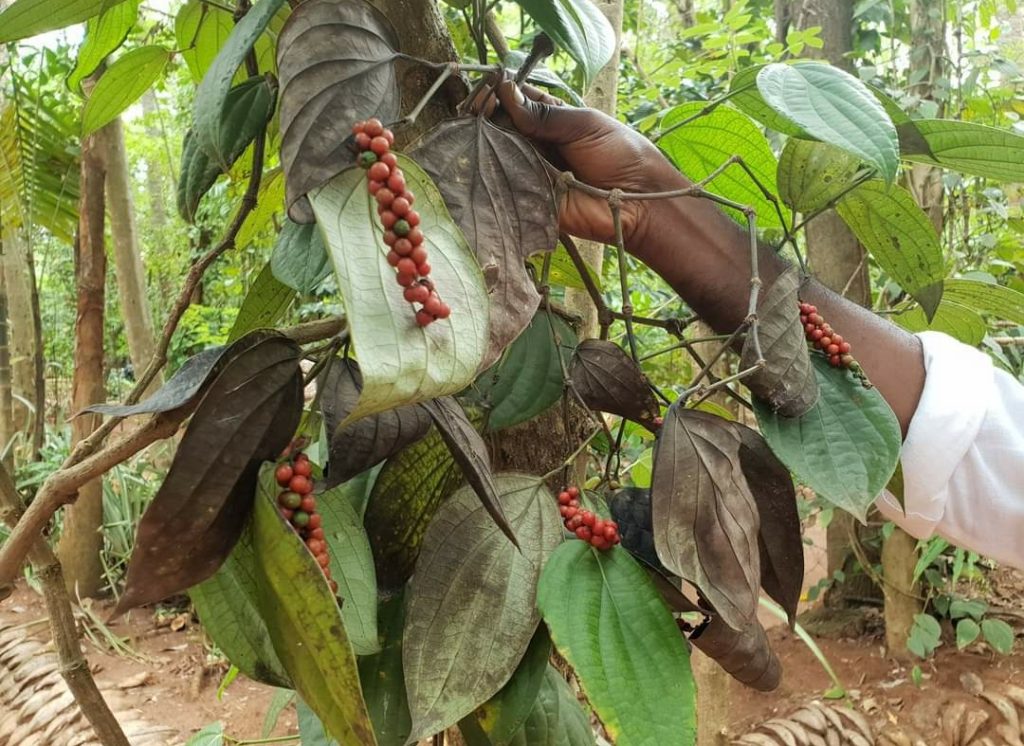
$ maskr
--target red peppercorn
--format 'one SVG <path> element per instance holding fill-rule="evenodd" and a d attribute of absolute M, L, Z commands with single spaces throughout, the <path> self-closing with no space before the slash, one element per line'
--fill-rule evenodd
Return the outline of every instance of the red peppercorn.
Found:
<path fill-rule="evenodd" d="M 310 530 L 309 534 L 311 539 L 325 540 L 325 534 L 322 528 L 316 528 Z"/>
<path fill-rule="evenodd" d="M 381 156 L 379 160 L 389 166 L 389 168 L 394 169 L 398 166 L 397 157 L 393 152 L 388 152 Z"/>
<path fill-rule="evenodd" d="M 301 495 L 305 495 L 311 492 L 313 487 L 309 478 L 305 476 L 297 475 L 292 477 L 289 483 L 289 489 Z"/>
<path fill-rule="evenodd" d="M 374 181 L 383 182 L 388 182 L 390 187 L 391 168 L 386 164 L 380 161 L 376 161 L 367 171 L 368 178 Z M 391 188 L 393 192 L 399 193 L 403 190 Z"/>
<path fill-rule="evenodd" d="M 316 556 L 317 563 L 322 567 L 326 568 L 329 564 L 329 557 L 326 553 L 322 553 Z"/>
<path fill-rule="evenodd" d="M 824 331 L 816 327 L 810 334 L 812 340 L 816 342 L 820 340 L 824 335 Z"/>
<path fill-rule="evenodd" d="M 399 285 L 403 287 L 410 287 L 416 280 L 415 274 L 412 274 L 404 272 L 399 272 L 396 276 L 396 280 Z"/>
<path fill-rule="evenodd" d="M 609 542 L 602 536 L 592 536 L 590 540 L 591 545 L 596 549 L 600 551 L 606 550 L 610 548 Z"/>
<path fill-rule="evenodd" d="M 838 345 L 840 354 L 844 355 L 849 354 L 852 348 L 849 342 L 843 342 Z"/>
<path fill-rule="evenodd" d="M 320 528 L 322 523 L 322 518 L 320 514 L 314 514 L 310 516 L 308 527 L 312 530 Z"/>
<path fill-rule="evenodd" d="M 414 227 L 420 225 L 421 219 L 419 213 L 415 210 L 411 210 L 406 214 L 405 218 L 410 225 L 410 226 Z"/>
<path fill-rule="evenodd" d="M 409 201 L 404 196 L 400 196 L 395 198 L 391 205 L 392 210 L 394 211 L 396 215 L 403 217 L 407 215 L 411 208 Z"/>
<path fill-rule="evenodd" d="M 438 311 L 437 318 L 442 320 L 449 318 L 451 313 L 451 309 L 449 305 L 443 302 L 442 302 L 440 307 Z"/>
<path fill-rule="evenodd" d="M 403 258 L 393 249 L 388 252 L 386 258 L 387 262 L 390 266 L 395 267 L 399 264 L 397 263 Z"/>
<path fill-rule="evenodd" d="M 432 316 L 437 317 L 439 310 L 440 312 L 441 302 L 436 293 L 432 293 L 424 303 L 424 310 Z"/>
<path fill-rule="evenodd" d="M 369 149 L 376 154 L 380 156 L 386 153 L 390 150 L 390 144 L 387 139 L 382 136 L 377 136 L 372 138 L 369 144 Z"/>
<path fill-rule="evenodd" d="M 294 463 L 293 468 L 294 474 L 295 474 L 307 477 L 311 477 L 312 473 L 312 465 L 308 458 L 304 459 L 299 459 L 297 458 Z"/>
<path fill-rule="evenodd" d="M 399 218 L 390 210 L 385 210 L 380 215 L 380 219 L 382 226 L 386 229 L 392 229 Z M 402 235 L 396 231 L 395 231 L 396 235 Z"/>
<path fill-rule="evenodd" d="M 422 244 L 424 240 L 424 236 L 420 228 L 416 227 L 411 228 L 406 237 L 414 247 Z"/>
<path fill-rule="evenodd" d="M 583 525 L 575 529 L 575 533 L 578 538 L 587 541 L 589 541 L 592 535 L 591 529 L 587 525 Z"/>
<path fill-rule="evenodd" d="M 558 495 L 557 500 L 559 504 L 567 506 L 572 498 L 567 491 L 563 491 Z"/>
<path fill-rule="evenodd" d="M 399 237 L 391 230 L 386 230 L 383 235 L 383 243 L 389 247 L 393 247 L 397 241 Z"/>
<path fill-rule="evenodd" d="M 382 135 L 384 130 L 383 125 L 379 118 L 374 117 L 367 120 L 364 124 L 364 131 L 371 137 L 376 137 Z"/>
<path fill-rule="evenodd" d="M 354 137 L 355 146 L 360 150 L 365 150 L 369 149 L 371 142 L 370 136 L 364 132 L 357 132 Z"/>
<path fill-rule="evenodd" d="M 413 244 L 413 248 L 408 257 L 416 264 L 419 265 L 426 263 L 428 259 L 428 255 L 426 249 L 421 246 Z"/>
<path fill-rule="evenodd" d="M 425 327 L 432 323 L 435 319 L 432 315 L 423 310 L 421 310 L 416 312 L 415 319 L 417 324 L 421 327 Z"/>
<path fill-rule="evenodd" d="M 291 466 L 287 464 L 282 464 L 275 470 L 275 479 L 280 486 L 287 486 L 293 474 L 293 470 Z"/>
<path fill-rule="evenodd" d="M 382 188 L 376 193 L 375 198 L 379 206 L 385 208 L 391 207 L 395 199 L 395 194 L 386 188 Z"/>
<path fill-rule="evenodd" d="M 829 345 L 825 350 L 826 354 L 831 355 L 838 355 L 840 351 L 839 345 L 833 343 Z"/>
<path fill-rule="evenodd" d="M 417 272 L 419 276 L 424 277 L 430 275 L 431 271 L 431 265 L 425 261 L 416 265 Z"/>
<path fill-rule="evenodd" d="M 308 513 L 313 513 L 316 509 L 316 499 L 310 494 L 302 498 L 299 508 L 301 510 Z"/>
<path fill-rule="evenodd" d="M 397 172 L 392 172 L 387 179 L 388 187 L 397 194 L 402 193 L 406 188 L 406 183 L 404 175 L 399 171 Z"/>
<path fill-rule="evenodd" d="M 307 540 L 306 544 L 311 553 L 315 555 L 319 554 L 325 550 L 325 545 L 323 541 L 316 539 L 311 538 Z"/>

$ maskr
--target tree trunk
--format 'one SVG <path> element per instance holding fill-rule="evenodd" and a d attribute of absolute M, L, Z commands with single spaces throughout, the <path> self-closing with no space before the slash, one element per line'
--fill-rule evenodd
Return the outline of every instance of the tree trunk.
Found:
<path fill-rule="evenodd" d="M 27 268 L 29 273 L 31 294 L 30 299 L 33 319 L 34 339 L 34 361 L 33 365 L 34 379 L 34 395 L 33 400 L 36 404 L 31 441 L 31 460 L 40 460 L 45 437 L 46 417 L 46 375 L 40 301 L 32 248 L 30 243 L 27 255 Z"/>
<path fill-rule="evenodd" d="M 146 368 L 153 355 L 155 343 L 155 334 L 151 312 L 146 293 L 145 271 L 142 264 L 122 121 L 119 116 L 103 128 L 102 135 L 106 173 L 105 184 L 113 244 L 113 253 L 121 310 L 133 369 L 137 375 Z M 159 386 L 159 380 L 154 380 L 153 387 Z"/>
<path fill-rule="evenodd" d="M 596 0 L 596 5 L 607 18 L 615 34 L 614 52 L 610 61 L 595 77 L 591 87 L 584 97 L 588 106 L 614 116 L 617 108 L 617 92 L 619 61 L 619 53 L 623 13 L 623 0 Z M 566 290 L 565 301 L 568 309 L 582 317 L 581 338 L 595 337 L 598 330 L 597 311 L 586 291 L 571 288 Z M 587 265 L 591 267 L 600 278 L 602 272 L 604 253 L 604 246 L 599 243 L 582 240 L 579 244 L 580 254 Z M 629 298 L 624 298 L 623 302 L 628 303 Z"/>
<path fill-rule="evenodd" d="M 45 404 L 36 400 L 35 348 L 36 334 L 32 302 L 32 287 L 34 283 L 29 264 L 29 250 L 24 228 L 14 228 L 6 235 L 2 260 L 7 299 L 8 337 L 10 356 L 12 390 L 15 395 L 12 412 L 14 433 L 23 431 L 28 434 L 33 422 L 32 410 Z"/>
<path fill-rule="evenodd" d="M 165 177 L 163 165 L 159 158 L 146 159 L 147 189 L 150 206 L 150 214 L 153 228 L 158 237 L 162 239 L 165 235 L 167 228 L 166 194 L 164 189 Z M 159 109 L 155 94 L 151 87 L 142 97 L 141 101 L 144 114 L 148 119 L 158 113 Z M 164 140 L 162 131 L 150 122 L 146 127 L 146 134 L 151 141 L 156 142 Z"/>
<path fill-rule="evenodd" d="M 103 157 L 103 130 L 85 138 L 81 146 L 80 218 L 75 267 L 77 302 L 74 347 L 74 365 L 72 385 L 72 410 L 77 412 L 87 405 L 104 400 L 103 346 L 106 258 L 104 247 L 104 191 L 105 171 Z M 100 556 L 102 545 L 102 478 L 98 478 L 80 488 L 76 501 L 65 509 L 63 531 L 57 553 L 65 570 L 65 578 L 70 591 L 84 597 L 97 595 L 102 585 L 102 566 Z M 85 438 L 99 425 L 99 415 L 84 415 L 72 419 L 72 447 Z"/>
<path fill-rule="evenodd" d="M 890 656 L 906 660 L 912 657 L 907 644 L 914 617 L 923 610 L 919 586 L 913 582 L 913 574 L 916 563 L 916 541 L 897 526 L 883 544 L 881 558 L 884 581 L 886 644 Z M 924 100 L 934 100 L 935 85 L 942 75 L 942 60 L 945 54 L 945 22 L 942 5 L 922 0 L 912 0 L 910 4 L 911 35 L 915 42 L 911 55 L 910 75 L 921 79 L 912 91 Z M 907 175 L 907 184 L 919 205 L 926 211 L 939 236 L 943 233 L 943 190 L 940 169 L 925 165 L 915 165 Z M 940 104 L 938 116 L 942 116 Z"/>
<path fill-rule="evenodd" d="M 805 233 L 807 260 L 815 276 L 822 284 L 862 305 L 870 305 L 870 284 L 864 250 L 839 216 L 832 210 L 808 222 Z M 820 27 L 823 46 L 819 51 L 809 47 L 805 50 L 806 56 L 822 58 L 835 65 L 849 71 L 850 63 L 846 56 L 852 49 L 852 0 L 775 0 L 776 24 L 779 37 L 782 41 L 790 29 L 802 30 L 814 26 Z M 832 577 L 837 570 L 845 572 L 849 582 L 853 577 L 851 565 L 853 557 L 849 544 L 850 532 L 856 529 L 852 515 L 837 509 L 826 533 L 828 576 Z M 830 606 L 843 605 L 846 595 L 842 589 L 834 589 L 825 597 Z M 860 588 L 851 595 L 863 596 L 867 589 Z"/>
<path fill-rule="evenodd" d="M 15 431 L 13 423 L 12 374 L 10 363 L 10 353 L 8 327 L 8 301 L 5 278 L 0 272 L 0 449 L 6 448 L 10 443 Z M 12 465 L 12 459 L 9 455 L 4 461 L 8 468 Z"/>

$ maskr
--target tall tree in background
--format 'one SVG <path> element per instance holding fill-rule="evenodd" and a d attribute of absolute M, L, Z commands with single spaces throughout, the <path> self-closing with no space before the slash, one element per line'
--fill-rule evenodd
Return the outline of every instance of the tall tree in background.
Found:
<path fill-rule="evenodd" d="M 80 175 L 79 232 L 75 253 L 75 273 L 77 302 L 72 390 L 72 410 L 79 413 L 85 406 L 105 400 L 104 373 L 104 318 L 106 259 L 104 240 L 105 209 L 104 200 L 105 165 L 103 156 L 108 132 L 105 128 L 86 137 L 82 142 Z M 100 555 L 103 540 L 101 529 L 103 520 L 102 479 L 98 477 L 82 487 L 75 502 L 66 508 L 63 532 L 57 549 L 68 587 L 83 597 L 96 595 L 102 584 L 102 565 Z M 72 446 L 86 438 L 99 424 L 100 416 L 89 414 L 72 419 Z"/>
<path fill-rule="evenodd" d="M 104 127 L 104 135 L 106 175 L 105 179 L 107 203 L 110 219 L 114 262 L 121 309 L 132 365 L 137 376 L 144 370 L 153 354 L 155 338 L 152 316 L 146 293 L 145 273 L 142 261 L 122 122 L 119 116 Z"/>

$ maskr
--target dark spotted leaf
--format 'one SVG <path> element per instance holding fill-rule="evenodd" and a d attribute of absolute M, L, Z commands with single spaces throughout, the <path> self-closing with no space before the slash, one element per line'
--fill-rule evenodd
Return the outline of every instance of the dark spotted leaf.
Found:
<path fill-rule="evenodd" d="M 209 348 L 189 358 L 169 380 L 148 398 L 134 405 L 100 404 L 87 406 L 82 412 L 92 412 L 107 415 L 123 417 L 147 413 L 166 412 L 188 404 L 198 395 L 206 383 L 228 362 L 257 344 L 267 339 L 270 335 L 264 332 L 255 332 L 249 334 L 230 345 Z"/>
<path fill-rule="evenodd" d="M 140 521 L 124 591 L 117 608 L 118 613 L 178 593 L 208 578 L 221 566 L 239 537 L 251 508 L 260 462 L 276 458 L 290 440 L 300 418 L 302 401 L 302 376 L 298 367 L 299 349 L 293 341 L 279 335 L 267 336 L 226 364 L 204 395 L 179 445 L 166 478 Z"/>
<path fill-rule="evenodd" d="M 727 624 L 737 630 L 743 629 L 756 614 L 760 580 L 757 506 L 741 469 L 735 424 L 704 412 L 681 408 L 678 403 L 669 408 L 655 450 L 651 492 L 655 543 L 659 559 L 669 571 L 693 583 Z"/>
<path fill-rule="evenodd" d="M 431 418 L 421 405 L 406 405 L 363 417 L 347 424 L 342 424 L 356 405 L 363 384 L 358 364 L 353 359 L 336 359 L 327 371 L 322 382 L 324 389 L 321 400 L 321 406 L 329 442 L 329 468 L 326 481 L 328 487 L 342 483 L 391 456 L 425 436 L 430 429 Z"/>
<path fill-rule="evenodd" d="M 803 544 L 794 484 L 789 471 L 778 459 L 760 434 L 737 423 L 733 427 L 733 432 L 740 440 L 739 455 L 740 467 L 757 505 L 759 520 L 758 539 L 762 589 L 786 611 L 791 626 L 795 624 L 797 608 L 802 590 L 804 570 Z"/>
<path fill-rule="evenodd" d="M 256 329 L 274 326 L 284 315 L 296 297 L 295 291 L 275 278 L 269 261 L 257 276 L 246 295 L 228 337 L 229 343 Z"/>
<path fill-rule="evenodd" d="M 363 517 L 373 552 L 379 586 L 384 590 L 397 590 L 403 586 L 412 574 L 426 528 L 442 503 L 465 480 L 439 433 L 435 430 L 419 441 L 404 449 L 386 462 L 374 483 Z"/>
<path fill-rule="evenodd" d="M 593 409 L 618 415 L 640 423 L 653 430 L 653 421 L 660 413 L 659 407 L 646 377 L 637 365 L 620 347 L 606 340 L 589 339 L 584 341 L 576 348 L 569 370 L 570 381 L 587 405 Z"/>
<path fill-rule="evenodd" d="M 340 743 L 375 745 L 372 726 L 360 688 L 356 659 L 347 637 L 338 602 L 330 590 L 320 567 L 299 536 L 279 512 L 276 497 L 280 489 L 274 478 L 272 463 L 263 470 L 253 513 L 253 533 L 259 606 L 276 652 L 293 683 L 296 691 L 322 722 L 328 734 Z"/>
<path fill-rule="evenodd" d="M 531 321 L 540 301 L 540 296 L 524 264 L 531 254 L 554 251 L 558 239 L 557 207 L 553 188 L 544 163 L 529 141 L 516 133 L 500 129 L 484 118 L 473 117 L 444 121 L 432 130 L 413 148 L 412 155 L 437 185 L 456 223 L 463 231 L 483 270 L 487 290 L 492 302 L 490 341 L 483 365 L 489 366 Z"/>
<path fill-rule="evenodd" d="M 402 639 L 404 627 L 404 595 L 398 594 L 381 601 L 378 610 L 380 652 L 373 655 L 360 657 L 358 663 L 361 687 L 375 732 L 378 746 L 405 746 L 411 730 L 411 717 L 409 712 L 402 663 Z"/>
<path fill-rule="evenodd" d="M 455 461 L 461 469 L 467 481 L 496 524 L 514 545 L 518 546 L 517 538 L 503 511 L 491 467 L 489 454 L 482 438 L 457 401 L 451 397 L 443 397 L 422 403 L 422 407 L 428 412 Z"/>
<path fill-rule="evenodd" d="M 400 98 L 395 69 L 397 39 L 387 19 L 365 1 L 307 0 L 295 9 L 278 38 L 277 59 L 282 90 L 280 119 L 282 135 L 281 158 L 286 176 L 288 213 L 295 222 L 308 223 L 315 219 L 304 194 L 324 184 L 354 162 L 354 153 L 347 144 L 353 123 L 375 116 L 388 124 L 399 116 Z"/>
<path fill-rule="evenodd" d="M 537 602 L 557 650 L 573 668 L 589 701 L 615 744 L 694 744 L 695 732 L 695 691 L 686 645 L 668 608 L 642 567 L 620 546 L 602 553 L 579 540 L 564 542 L 549 559 L 540 580 Z"/>
<path fill-rule="evenodd" d="M 577 343 L 576 334 L 569 325 L 556 314 L 540 311 L 523 332 L 509 347 L 500 361 L 478 378 L 475 389 L 483 394 L 488 405 L 487 429 L 494 432 L 530 420 L 560 400 L 564 389 L 563 365 L 568 366 L 571 354 Z"/>
<path fill-rule="evenodd" d="M 470 488 L 460 489 L 446 501 L 430 523 L 409 589 L 403 649 L 403 662 L 413 726 L 410 741 L 424 738 L 460 720 L 499 691 L 508 681 L 527 648 L 540 620 L 536 607 L 536 587 L 543 565 L 560 540 L 563 528 L 551 494 L 540 479 L 517 475 L 499 475 L 496 480 L 503 508 L 513 529 L 523 537 L 518 549 L 503 536 Z"/>
<path fill-rule="evenodd" d="M 232 143 L 221 139 L 224 125 L 232 113 L 228 108 L 230 90 L 236 73 L 260 36 L 266 29 L 285 0 L 260 0 L 237 22 L 198 86 L 193 101 L 193 122 L 196 136 L 201 149 L 225 171 L 230 167 L 230 152 L 224 147 Z"/>
<path fill-rule="evenodd" d="M 274 275 L 279 281 L 301 293 L 308 294 L 314 292 L 323 280 L 330 275 L 332 268 L 322 237 L 315 224 L 301 225 L 287 219 L 275 244 L 270 263 Z"/>
<path fill-rule="evenodd" d="M 732 676 L 745 685 L 760 691 L 771 691 L 777 687 L 781 678 L 781 663 L 771 647 L 764 629 L 756 617 L 752 618 L 741 630 L 734 630 L 720 618 L 711 617 L 705 626 L 699 629 L 689 638 L 691 643 L 709 657 L 713 659 Z"/>
<path fill-rule="evenodd" d="M 216 135 L 218 151 L 223 154 L 226 166 L 213 159 L 202 149 L 194 130 L 190 130 L 186 133 L 183 145 L 177 196 L 178 212 L 186 222 L 193 223 L 200 200 L 213 185 L 219 176 L 243 154 L 260 130 L 264 128 L 273 114 L 276 100 L 276 86 L 269 80 L 263 77 L 253 77 L 234 87 L 228 93 L 224 105 L 224 118 Z"/>
<path fill-rule="evenodd" d="M 710 616 L 707 622 L 690 637 L 690 641 L 703 652 L 714 659 L 728 672 L 746 685 L 762 690 L 773 690 L 778 683 L 781 669 L 778 660 L 771 649 L 765 632 L 756 618 L 740 631 L 733 630 L 721 619 Z M 710 614 L 683 595 L 677 586 L 678 580 L 666 576 L 667 572 L 655 554 L 653 536 L 650 491 L 624 487 L 610 501 L 612 516 L 619 524 L 623 547 L 648 567 L 648 575 L 670 608 L 679 613 L 694 612 Z M 757 479 L 761 472 L 759 462 L 757 468 L 749 468 L 744 461 L 746 446 L 740 445 L 740 457 L 747 479 Z M 800 576 L 802 579 L 802 547 L 797 523 L 797 548 L 800 553 Z M 764 544 L 762 540 L 762 567 L 765 563 Z M 792 510 L 795 515 L 795 501 L 791 500 Z M 773 518 L 769 515 L 766 520 L 771 523 Z M 797 580 L 797 594 L 801 589 Z"/>
<path fill-rule="evenodd" d="M 487 746 L 508 746 L 523 726 L 534 707 L 546 672 L 551 651 L 551 643 L 546 628 L 541 626 L 537 631 L 512 677 L 494 697 L 478 707 L 460 722 L 460 730 L 478 730 L 485 734 Z"/>
<path fill-rule="evenodd" d="M 762 369 L 745 379 L 746 384 L 754 394 L 770 404 L 782 417 L 799 417 L 813 407 L 819 396 L 817 384 L 811 366 L 804 330 L 800 323 L 798 305 L 799 275 L 796 266 L 789 266 L 761 296 L 758 303 L 759 339 L 765 364 Z M 741 367 L 751 368 L 758 360 L 752 334 L 748 333 L 741 353 Z"/>
<path fill-rule="evenodd" d="M 225 561 L 213 576 L 189 589 L 189 594 L 205 631 L 233 665 L 251 679 L 273 686 L 292 688 L 292 684 L 273 648 L 267 627 L 259 611 L 255 573 L 255 561 L 251 522 L 247 523 L 242 535 Z"/>
<path fill-rule="evenodd" d="M 860 170 L 860 159 L 833 145 L 794 137 L 788 139 L 778 162 L 777 179 L 780 198 L 795 210 L 807 214 L 811 214 L 826 208 L 841 196 L 852 185 Z"/>
<path fill-rule="evenodd" d="M 902 441 L 899 423 L 888 404 L 875 388 L 867 387 L 849 371 L 830 367 L 822 354 L 814 354 L 812 360 L 822 395 L 813 409 L 799 418 L 780 417 L 755 397 L 754 406 L 760 430 L 774 452 L 802 482 L 813 489 L 819 496 L 864 520 L 867 510 L 887 484 L 897 465 Z"/>

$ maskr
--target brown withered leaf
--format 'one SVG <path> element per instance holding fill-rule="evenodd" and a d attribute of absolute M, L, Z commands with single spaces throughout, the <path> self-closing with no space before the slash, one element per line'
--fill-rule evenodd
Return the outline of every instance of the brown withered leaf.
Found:
<path fill-rule="evenodd" d="M 321 398 L 321 409 L 329 442 L 329 467 L 325 480 L 325 488 L 330 488 L 348 480 L 389 457 L 425 436 L 431 427 L 431 417 L 420 405 L 407 405 L 364 417 L 346 425 L 340 425 L 355 407 L 362 387 L 362 381 L 358 363 L 350 358 L 335 359 L 327 370 L 320 383 L 324 388 Z"/>
<path fill-rule="evenodd" d="M 292 12 L 278 39 L 277 58 L 281 86 L 280 121 L 282 137 L 281 158 L 286 178 L 286 201 L 291 219 L 299 223 L 314 222 L 312 209 L 304 195 L 311 190 L 322 185 L 354 162 L 354 154 L 346 143 L 354 123 L 375 116 L 387 123 L 397 119 L 400 111 L 400 98 L 395 69 L 397 38 L 387 19 L 368 3 L 361 0 L 306 0 Z"/>
<path fill-rule="evenodd" d="M 541 252 L 554 251 L 558 237 L 558 217 L 554 191 L 544 163 L 531 144 L 519 134 L 499 128 L 480 116 L 443 121 L 415 144 L 411 154 L 437 185 L 453 218 L 474 250 L 483 272 L 491 302 L 490 344 L 482 368 L 488 367 L 531 321 L 541 298 L 525 266 L 526 257 Z"/>
<path fill-rule="evenodd" d="M 569 379 L 587 406 L 596 410 L 618 415 L 642 424 L 654 431 L 653 419 L 659 415 L 659 407 L 646 377 L 632 359 L 617 345 L 607 340 L 589 339 L 584 341 L 577 347 L 569 366 Z"/>
<path fill-rule="evenodd" d="M 760 582 L 757 507 L 739 462 L 739 442 L 728 420 L 700 411 L 683 409 L 678 403 L 669 408 L 655 449 L 651 489 L 652 517 L 655 545 L 659 559 L 669 571 L 693 583 L 701 592 L 724 622 L 736 630 L 743 630 L 755 616 Z"/>
<path fill-rule="evenodd" d="M 757 505 L 760 522 L 758 538 L 760 559 L 762 589 L 786 611 L 791 628 L 795 623 L 797 609 L 802 589 L 804 570 L 804 552 L 794 484 L 788 469 L 775 455 L 759 432 L 735 423 L 733 431 L 740 438 L 739 459 L 741 468 Z"/>
<path fill-rule="evenodd" d="M 804 331 L 800 323 L 798 305 L 799 274 L 796 266 L 789 266 L 763 294 L 758 302 L 759 336 L 762 353 L 766 363 L 765 367 L 744 381 L 754 395 L 763 400 L 783 417 L 798 417 L 809 411 L 817 403 L 819 392 L 816 378 L 812 368 Z M 741 353 L 741 365 L 748 368 L 756 363 L 757 358 L 754 348 L 752 335 L 748 334 Z"/>
<path fill-rule="evenodd" d="M 484 441 L 457 401 L 452 397 L 442 397 L 424 402 L 421 406 L 429 413 L 456 462 L 462 470 L 467 481 L 495 523 L 514 545 L 519 546 L 516 536 L 503 511 L 491 467 L 489 455 Z"/>
<path fill-rule="evenodd" d="M 118 614 L 136 606 L 155 602 L 207 579 L 219 568 L 239 538 L 252 504 L 260 463 L 277 457 L 290 440 L 300 419 L 303 394 L 298 345 L 281 335 L 267 337 L 230 361 L 208 388 L 179 445 L 166 478 L 140 521 L 123 595 L 116 610 Z"/>
<path fill-rule="evenodd" d="M 728 673 L 743 684 L 760 691 L 771 691 L 777 687 L 781 678 L 781 663 L 772 649 L 764 629 L 755 616 L 741 630 L 735 630 L 718 618 L 711 617 L 706 624 L 689 637 L 691 643 L 715 661 Z"/>

